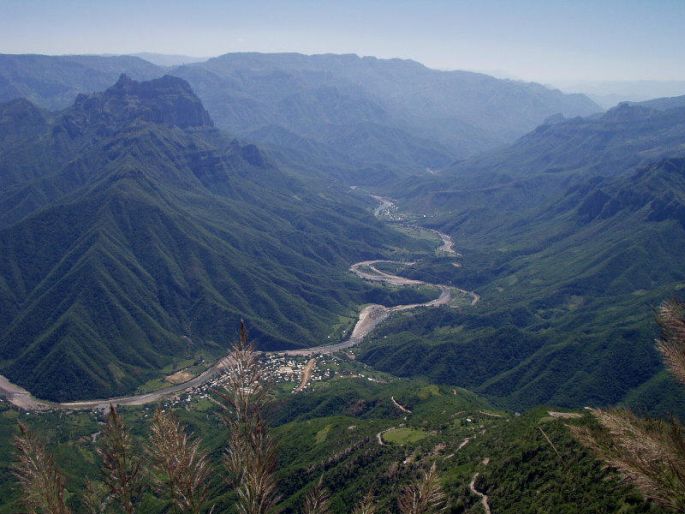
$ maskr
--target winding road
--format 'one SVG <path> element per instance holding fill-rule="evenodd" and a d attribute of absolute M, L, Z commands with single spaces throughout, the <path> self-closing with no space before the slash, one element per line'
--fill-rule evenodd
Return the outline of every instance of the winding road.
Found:
<path fill-rule="evenodd" d="M 358 319 L 349 338 L 339 343 L 324 345 L 302 349 L 265 353 L 298 356 L 309 356 L 332 353 L 351 348 L 359 343 L 380 324 L 394 313 L 424 307 L 436 307 L 449 304 L 452 300 L 452 291 L 458 291 L 471 297 L 471 305 L 475 305 L 480 299 L 478 293 L 440 284 L 432 284 L 422 281 L 403 277 L 379 270 L 375 266 L 384 262 L 409 266 L 415 263 L 380 260 L 371 260 L 354 263 L 349 270 L 364 280 L 398 286 L 432 286 L 440 291 L 439 297 L 428 302 L 388 307 L 376 304 L 367 305 L 360 311 Z M 109 405 L 126 406 L 136 406 L 157 402 L 204 385 L 223 371 L 230 364 L 229 356 L 220 359 L 204 372 L 191 380 L 148 393 L 114 398 L 55 403 L 33 397 L 29 391 L 11 382 L 0 374 L 0 396 L 17 407 L 28 411 L 60 410 L 82 410 L 107 409 Z M 451 236 L 433 231 L 441 237 L 442 245 L 439 249 L 449 254 L 457 256 Z M 395 207 L 390 199 L 373 196 L 381 204 L 375 211 L 376 216 Z"/>
<path fill-rule="evenodd" d="M 476 472 L 469 485 L 469 488 L 472 493 L 480 498 L 482 507 L 485 513 L 486 514 L 491 514 L 491 510 L 489 504 L 489 496 L 477 490 L 475 485 L 480 473 Z M 483 461 L 485 465 L 488 462 Z"/>

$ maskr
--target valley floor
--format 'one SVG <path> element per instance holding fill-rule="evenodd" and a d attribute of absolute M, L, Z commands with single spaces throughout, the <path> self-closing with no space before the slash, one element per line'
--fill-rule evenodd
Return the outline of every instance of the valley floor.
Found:
<path fill-rule="evenodd" d="M 275 352 L 264 352 L 267 354 L 304 357 L 329 354 L 348 349 L 362 342 L 367 335 L 394 313 L 416 309 L 422 307 L 437 307 L 450 304 L 455 294 L 470 297 L 470 304 L 475 305 L 481 297 L 476 293 L 441 284 L 432 284 L 419 280 L 410 279 L 380 270 L 375 266 L 381 263 L 409 266 L 415 263 L 383 260 L 360 261 L 350 266 L 350 271 L 365 280 L 391 286 L 428 287 L 437 289 L 441 294 L 437 298 L 428 302 L 398 305 L 391 307 L 375 304 L 368 305 L 362 308 L 349 338 L 341 342 L 308 348 Z M 201 374 L 187 381 L 144 394 L 110 398 L 56 403 L 34 398 L 29 391 L 11 382 L 0 374 L 0 397 L 4 397 L 12 404 L 22 409 L 32 411 L 57 409 L 74 410 L 107 409 L 109 405 L 134 406 L 156 403 L 183 393 L 191 393 L 204 390 L 204 386 L 221 375 L 227 364 L 227 357 L 223 357 Z M 457 256 L 451 236 L 437 231 L 431 231 L 439 236 L 442 243 L 438 250 L 450 256 Z M 375 211 L 376 216 L 380 216 L 394 208 L 394 203 L 388 199 L 374 196 L 381 204 Z"/>

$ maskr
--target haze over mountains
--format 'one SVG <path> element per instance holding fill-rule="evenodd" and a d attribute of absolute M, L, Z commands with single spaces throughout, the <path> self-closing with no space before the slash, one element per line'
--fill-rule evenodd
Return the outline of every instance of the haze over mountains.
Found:
<path fill-rule="evenodd" d="M 0 113 L 1 236 L 7 249 L 2 258 L 2 370 L 12 378 L 51 399 L 129 391 L 189 348 L 218 356 L 221 342 L 241 315 L 249 319 L 262 348 L 287 348 L 319 344 L 340 316 L 382 294 L 387 305 L 408 291 L 381 292 L 346 275 L 347 266 L 360 259 L 425 249 L 428 243 L 404 237 L 370 215 L 368 199 L 350 193 L 348 185 L 361 184 L 391 197 L 422 223 L 451 234 L 466 257 L 461 269 L 437 258 L 421 258 L 410 275 L 480 291 L 483 305 L 465 312 L 418 312 L 391 320 L 362 352 L 363 360 L 392 373 L 428 375 L 438 381 L 473 387 L 509 405 L 607 403 L 630 397 L 665 399 L 657 357 L 651 347 L 650 307 L 679 289 L 683 279 L 678 257 L 683 248 L 682 159 L 685 155 L 685 116 L 680 98 L 621 105 L 604 113 L 586 97 L 467 72 L 439 72 L 411 61 L 362 58 L 353 55 L 229 54 L 205 61 L 164 68 L 135 57 L 63 56 L 0 56 L 1 98 L 8 99 Z"/>
<path fill-rule="evenodd" d="M 344 180 L 354 177 L 353 182 L 370 181 L 392 174 L 442 167 L 454 161 L 513 140 L 536 126 L 549 116 L 558 113 L 568 116 L 587 115 L 602 110 L 584 95 L 565 95 L 537 84 L 502 80 L 476 73 L 435 71 L 413 61 L 387 60 L 349 55 L 253 54 L 228 54 L 201 62 L 175 67 L 159 67 L 136 57 L 62 56 L 0 56 L 0 100 L 25 97 L 48 109 L 66 108 L 78 93 L 87 93 L 107 88 L 122 72 L 141 81 L 168 73 L 186 79 L 208 109 L 217 125 L 236 136 L 278 148 L 287 161 L 307 161 Z"/>
<path fill-rule="evenodd" d="M 181 55 L 97 56 L 0 55 L 0 435 L 0 514 L 24 511 L 10 466 L 16 421 L 22 419 L 48 441 L 68 479 L 66 502 L 75 513 L 85 510 L 84 490 L 97 493 L 98 456 L 110 437 L 99 410 L 117 403 L 131 429 L 131 443 L 146 464 L 150 446 L 179 442 L 171 453 L 212 471 L 201 480 L 209 489 L 195 511 L 232 512 L 244 491 L 227 484 L 222 461 L 264 452 L 264 483 L 276 485 L 280 513 L 304 512 L 305 498 L 324 486 L 330 493 L 331 512 L 348 513 L 366 494 L 382 512 L 405 512 L 398 498 L 427 468 L 440 475 L 434 482 L 445 491 L 450 512 L 589 512 L 662 513 L 661 508 L 605 467 L 573 435 L 598 424 L 584 406 L 624 405 L 649 415 L 685 417 L 685 394 L 665 371 L 653 342 L 658 334 L 654 308 L 685 290 L 685 95 L 677 94 L 602 108 L 586 96 L 470 72 L 432 70 L 414 61 L 328 54 L 321 55 L 240 53 L 199 60 Z M 149 437 L 149 424 L 159 406 L 189 426 L 194 438 Z M 243 349 L 244 383 L 227 369 L 242 358 L 223 359 L 238 330 L 245 335 L 243 319 L 260 354 Z M 152 485 L 137 497 L 140 512 L 171 512 L 173 494 Z M 223 388 L 245 403 L 234 412 L 217 393 Z M 679 428 L 666 436 L 683 448 Z M 171 481 L 170 467 L 150 473 Z M 103 497 L 100 512 L 109 509 L 113 495 Z M 272 459 L 270 432 L 280 455 Z M 100 485 L 106 490 L 111 476 L 106 470 Z"/>
<path fill-rule="evenodd" d="M 554 84 L 565 92 L 581 92 L 589 97 L 599 105 L 607 109 L 625 101 L 638 102 L 656 98 L 679 96 L 685 91 L 685 81 L 669 80 L 625 80 L 623 81 L 558 81 Z"/>
<path fill-rule="evenodd" d="M 665 100 L 633 105 L 622 104 L 603 114 L 582 119 L 551 119 L 510 146 L 475 159 L 463 161 L 437 176 L 417 178 L 398 184 L 392 192 L 407 209 L 430 217 L 429 224 L 453 234 L 465 255 L 464 268 L 452 274 L 455 281 L 479 290 L 483 296 L 481 312 L 440 319 L 432 312 L 426 320 L 387 328 L 378 337 L 399 329 L 405 344 L 379 342 L 362 358 L 383 369 L 405 370 L 407 374 L 426 374 L 439 381 L 447 380 L 528 406 L 543 403 L 568 405 L 610 403 L 628 399 L 662 412 L 682 408 L 683 402 L 661 372 L 658 357 L 652 348 L 655 326 L 652 319 L 652 308 L 684 288 L 685 270 L 680 259 L 685 247 L 684 159 L 685 155 L 685 109 L 677 102 Z M 414 272 L 417 277 L 446 273 L 444 268 L 429 265 Z M 649 402 L 635 388 L 648 392 Z"/>
<path fill-rule="evenodd" d="M 0 106 L 0 209 L 2 213 L 0 270 L 1 351 L 4 374 L 43 397 L 55 399 L 90 397 L 126 391 L 155 374 L 173 358 L 205 350 L 214 356 L 223 353 L 240 317 L 248 319 L 263 348 L 294 347 L 318 343 L 330 333 L 335 320 L 357 303 L 371 301 L 370 288 L 351 282 L 344 272 L 351 261 L 376 256 L 388 245 L 412 245 L 410 240 L 390 231 L 359 208 L 358 200 L 322 196 L 283 174 L 256 147 L 231 141 L 214 128 L 210 116 L 184 80 L 168 76 L 140 83 L 124 76 L 103 93 L 79 96 L 71 107 L 54 115 L 41 110 L 26 100 L 15 100 Z"/>

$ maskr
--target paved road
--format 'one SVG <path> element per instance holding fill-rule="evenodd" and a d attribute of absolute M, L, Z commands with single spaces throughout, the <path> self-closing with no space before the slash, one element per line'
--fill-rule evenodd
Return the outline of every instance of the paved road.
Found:
<path fill-rule="evenodd" d="M 106 410 L 110 404 L 119 406 L 126 405 L 130 406 L 154 403 L 177 394 L 203 385 L 219 374 L 225 369 L 230 361 L 227 356 L 220 359 L 212 366 L 196 377 L 186 382 L 161 389 L 150 393 L 105 399 L 89 400 L 57 403 L 35 398 L 25 389 L 10 382 L 4 376 L 0 375 L 0 396 L 4 396 L 9 402 L 22 409 L 35 411 L 59 409 L 64 410 L 91 410 L 95 409 Z"/>

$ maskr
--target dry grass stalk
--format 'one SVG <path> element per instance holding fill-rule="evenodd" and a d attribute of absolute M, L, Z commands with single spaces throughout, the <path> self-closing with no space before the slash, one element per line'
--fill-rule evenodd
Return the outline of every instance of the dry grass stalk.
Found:
<path fill-rule="evenodd" d="M 605 410 L 595 409 L 591 412 L 604 429 L 605 433 L 599 433 L 586 427 L 571 427 L 572 431 L 579 441 L 595 451 L 599 458 L 609 466 L 618 470 L 626 480 L 632 483 L 647 497 L 663 507 L 681 512 L 685 509 L 685 442 L 680 424 L 674 421 L 640 419 L 627 410 Z"/>
<path fill-rule="evenodd" d="M 160 489 L 166 489 L 173 504 L 182 512 L 199 513 L 208 496 L 208 482 L 210 475 L 210 469 L 207 454 L 200 449 L 200 441 L 190 439 L 180 423 L 173 414 L 157 409 L 151 428 L 149 453 L 155 475 L 155 480 Z"/>
<path fill-rule="evenodd" d="M 663 303 L 660 307 L 657 314 L 657 319 L 662 331 L 661 337 L 657 341 L 657 348 L 660 352 L 666 364 L 672 373 L 681 383 L 685 384 L 685 306 L 680 302 L 676 300 L 670 300 Z"/>
<path fill-rule="evenodd" d="M 423 476 L 412 484 L 404 488 L 398 500 L 398 506 L 402 514 L 429 514 L 443 512 L 446 510 L 446 496 L 442 489 L 437 471 L 436 465 L 434 462 L 428 472 L 424 472 Z"/>
<path fill-rule="evenodd" d="M 353 512 L 353 514 L 376 514 L 378 511 L 373 493 L 369 491 L 362 500 L 357 506 Z"/>
<path fill-rule="evenodd" d="M 224 420 L 230 432 L 229 448 L 223 461 L 231 475 L 231 482 L 235 484 L 238 497 L 237 511 L 247 514 L 262 514 L 271 511 L 278 501 L 277 486 L 275 475 L 277 463 L 277 448 L 269 433 L 268 428 L 263 416 L 263 409 L 268 399 L 268 391 L 264 369 L 253 346 L 249 341 L 245 324 L 241 322 L 239 339 L 232 349 L 224 390 L 217 393 L 225 410 Z"/>
<path fill-rule="evenodd" d="M 235 484 L 238 497 L 237 511 L 247 514 L 261 514 L 270 511 L 278 501 L 277 486 L 275 475 L 277 463 L 277 451 L 263 421 L 257 423 L 243 424 L 231 427 L 231 437 L 229 443 L 229 448 L 224 458 L 224 462 L 232 477 L 232 483 Z"/>
<path fill-rule="evenodd" d="M 315 486 L 310 490 L 305 499 L 303 507 L 303 514 L 330 514 L 330 495 L 327 489 L 323 485 L 323 477 L 321 477 Z"/>
<path fill-rule="evenodd" d="M 102 514 L 107 511 L 108 501 L 109 500 L 107 487 L 101 482 L 86 480 L 85 490 L 83 495 L 82 502 L 88 513 L 93 514 Z"/>
<path fill-rule="evenodd" d="M 545 439 L 550 445 L 559 459 L 563 461 L 563 460 L 557 448 L 547 434 L 542 428 L 541 426 L 538 426 L 539 431 L 540 431 Z"/>
<path fill-rule="evenodd" d="M 128 514 L 134 513 L 141 496 L 143 487 L 141 460 L 135 453 L 131 436 L 123 420 L 114 407 L 110 406 L 106 424 L 99 440 L 100 444 L 97 451 L 102 461 L 102 469 L 104 477 L 104 482 L 108 490 L 109 499 L 118 503 L 122 510 Z"/>
<path fill-rule="evenodd" d="M 668 421 L 641 419 L 628 411 L 619 409 L 607 410 L 595 409 L 591 412 L 605 431 L 592 430 L 586 427 L 570 427 L 578 440 L 590 448 L 608 465 L 618 470 L 627 480 L 635 485 L 644 495 L 663 507 L 678 512 L 685 512 L 685 442 L 682 425 L 675 420 Z M 685 384 L 685 305 L 675 300 L 670 300 L 662 304 L 657 313 L 657 320 L 661 328 L 661 336 L 656 342 L 667 367 L 680 382 Z"/>
<path fill-rule="evenodd" d="M 61 472 L 56 465 L 53 457 L 39 440 L 23 423 L 19 423 L 19 434 L 15 439 L 15 446 L 18 456 L 14 468 L 14 473 L 20 483 L 22 491 L 22 499 L 27 509 L 32 513 L 39 512 L 49 514 L 66 514 L 71 513 L 65 502 L 65 479 Z"/>
<path fill-rule="evenodd" d="M 641 419 L 626 410 L 617 409 L 607 410 L 595 409 L 591 412 L 604 430 L 600 431 L 584 427 L 570 427 L 579 441 L 592 449 L 607 465 L 616 469 L 648 498 L 665 508 L 680 512 L 685 511 L 685 442 L 682 425 L 674 419 L 670 421 Z M 685 383 L 685 305 L 675 300 L 670 300 L 662 304 L 657 313 L 657 320 L 662 330 L 661 336 L 657 341 L 657 346 L 669 370 L 681 383 Z"/>
<path fill-rule="evenodd" d="M 260 416 L 263 408 L 268 399 L 268 391 L 265 372 L 253 344 L 249 342 L 247 330 L 245 324 L 241 320 L 239 338 L 233 347 L 229 357 L 229 362 L 224 390 L 217 393 L 222 400 L 232 422 L 249 422 L 253 417 Z"/>

